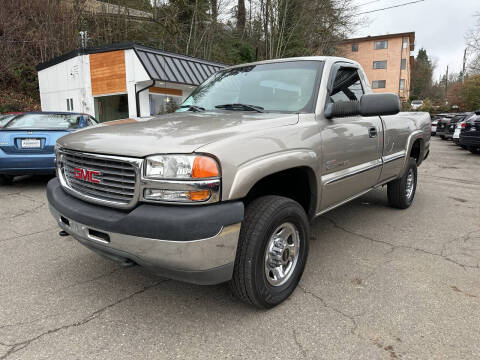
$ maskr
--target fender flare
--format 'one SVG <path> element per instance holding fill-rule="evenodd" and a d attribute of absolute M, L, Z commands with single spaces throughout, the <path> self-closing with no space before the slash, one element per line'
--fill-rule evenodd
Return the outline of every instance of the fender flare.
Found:
<path fill-rule="evenodd" d="M 416 140 L 421 140 L 422 145 L 420 149 L 419 165 L 422 162 L 424 154 L 424 141 L 423 134 L 422 130 L 417 130 L 408 136 L 410 137 L 408 137 L 405 150 L 406 150 L 405 158 L 404 159 L 403 170 L 405 170 L 408 164 L 409 156 L 411 152 L 413 145 L 414 144 Z"/>
<path fill-rule="evenodd" d="M 301 167 L 306 167 L 311 169 L 315 175 L 318 171 L 319 162 L 317 156 L 314 151 L 307 149 L 296 149 L 267 155 L 249 161 L 239 166 L 229 191 L 228 200 L 244 198 L 256 183 L 267 176 L 289 169 Z"/>

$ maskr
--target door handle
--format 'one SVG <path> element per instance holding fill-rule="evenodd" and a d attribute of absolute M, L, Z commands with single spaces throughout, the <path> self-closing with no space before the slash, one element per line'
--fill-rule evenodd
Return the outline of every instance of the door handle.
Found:
<path fill-rule="evenodd" d="M 372 138 L 376 137 L 377 135 L 377 131 L 375 127 L 371 127 L 370 129 L 369 127 L 369 137 Z"/>

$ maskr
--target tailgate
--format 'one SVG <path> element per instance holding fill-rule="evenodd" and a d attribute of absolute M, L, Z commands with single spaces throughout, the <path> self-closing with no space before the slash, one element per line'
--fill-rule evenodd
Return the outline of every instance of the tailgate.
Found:
<path fill-rule="evenodd" d="M 26 154 L 48 154 L 53 153 L 56 142 L 58 138 L 68 133 L 67 131 L 61 130 L 46 131 L 42 130 L 4 130 L 6 129 L 0 131 L 0 149 L 7 154 L 13 155 Z"/>

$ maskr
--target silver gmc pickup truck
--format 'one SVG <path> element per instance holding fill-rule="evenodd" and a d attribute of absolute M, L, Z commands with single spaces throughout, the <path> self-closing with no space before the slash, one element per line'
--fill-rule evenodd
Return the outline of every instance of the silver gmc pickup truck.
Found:
<path fill-rule="evenodd" d="M 430 140 L 430 118 L 428 113 L 400 113 L 400 100 L 395 94 L 372 94 L 367 78 L 359 64 L 348 59 L 332 57 L 303 57 L 260 62 L 232 67 L 217 73 L 193 91 L 176 113 L 148 119 L 128 119 L 106 123 L 59 138 L 56 150 L 57 177 L 48 182 L 47 193 L 50 209 L 61 228 L 91 250 L 125 265 L 138 264 L 166 277 L 199 284 L 216 284 L 228 281 L 234 294 L 244 301 L 260 308 L 273 307 L 287 298 L 296 287 L 306 264 L 309 246 L 309 227 L 314 218 L 359 196 L 378 186 L 387 185 L 388 200 L 392 207 L 407 209 L 414 199 L 417 181 L 417 168 L 428 155 Z"/>

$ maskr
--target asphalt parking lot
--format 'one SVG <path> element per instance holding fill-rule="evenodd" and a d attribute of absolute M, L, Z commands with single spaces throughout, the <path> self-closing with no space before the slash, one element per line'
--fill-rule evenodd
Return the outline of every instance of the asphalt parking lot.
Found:
<path fill-rule="evenodd" d="M 124 268 L 89 251 L 70 237 L 61 238 L 46 205 L 45 188 L 48 177 L 27 177 L 19 179 L 11 186 L 0 187 L 0 349 L 0 359 L 92 359 L 97 358 L 221 359 L 225 358 L 284 359 L 378 359 L 402 358 L 407 359 L 479 359 L 480 353 L 480 157 L 434 137 L 430 157 L 419 170 L 419 182 L 415 202 L 409 210 L 395 210 L 387 206 L 385 190 L 374 191 L 317 219 L 314 224 L 309 261 L 299 287 L 286 302 L 269 311 L 259 311 L 232 298 L 226 285 L 201 287 L 155 277 L 139 267 Z"/>

